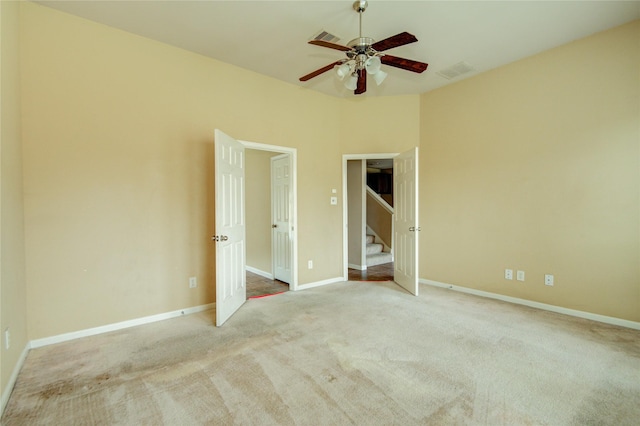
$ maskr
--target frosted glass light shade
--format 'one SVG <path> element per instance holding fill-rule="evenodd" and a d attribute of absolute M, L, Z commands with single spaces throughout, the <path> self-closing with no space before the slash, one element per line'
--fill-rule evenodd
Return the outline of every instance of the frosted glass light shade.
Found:
<path fill-rule="evenodd" d="M 350 74 L 351 70 L 350 63 L 346 62 L 340 65 L 336 65 L 334 68 L 339 79 L 341 80 L 345 77 Z"/>
<path fill-rule="evenodd" d="M 373 75 L 373 77 L 377 85 L 379 85 L 384 81 L 388 74 L 385 72 L 381 70 L 378 71 L 378 72 Z"/>
<path fill-rule="evenodd" d="M 355 72 L 350 75 L 350 76 L 345 82 L 344 84 L 346 88 L 350 90 L 354 90 L 357 88 L 358 76 Z"/>
<path fill-rule="evenodd" d="M 372 75 L 373 75 L 380 71 L 381 63 L 380 57 L 374 56 L 368 59 L 365 64 L 365 68 L 367 72 L 368 73 Z"/>

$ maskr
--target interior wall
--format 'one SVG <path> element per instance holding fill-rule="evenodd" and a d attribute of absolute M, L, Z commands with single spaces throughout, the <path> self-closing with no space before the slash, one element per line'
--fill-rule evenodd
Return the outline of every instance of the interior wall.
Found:
<path fill-rule="evenodd" d="M 350 152 L 387 152 L 418 145 L 418 95 L 354 101 L 328 96 L 250 72 L 199 55 L 28 2 L 22 2 L 20 32 L 25 226 L 29 339 L 35 339 L 214 302 L 215 250 L 210 238 L 214 234 L 213 135 L 215 127 L 240 140 L 298 148 L 298 285 L 342 277 L 342 206 L 329 204 L 331 195 L 341 200 L 342 154 Z M 360 111 L 371 121 L 361 132 L 351 118 Z M 187 279 L 196 275 L 199 287 L 190 290 Z M 313 260 L 313 270 L 307 267 L 308 260 Z"/>
<path fill-rule="evenodd" d="M 366 222 L 369 227 L 374 230 L 378 236 L 388 247 L 392 248 L 393 225 L 392 224 L 393 215 L 368 193 L 367 192 L 366 201 Z"/>
<path fill-rule="evenodd" d="M 19 30 L 19 11 L 18 2 L 2 1 L 0 5 L 0 203 L 0 332 L 2 336 L 0 354 L 0 389 L 2 393 L 2 409 L 10 391 L 7 386 L 23 352 L 27 345 L 26 288 L 25 281 L 25 252 L 23 212 L 22 145 L 20 127 L 20 113 Z M 10 345 L 7 350 L 4 338 L 7 330 L 10 335 Z"/>
<path fill-rule="evenodd" d="M 633 321 L 640 321 L 640 87 L 640 21 L 634 22 L 563 46 L 425 94 L 421 96 L 420 215 L 422 229 L 420 244 L 420 276 L 427 279 Z M 504 280 L 504 268 L 525 271 L 525 282 Z M 544 285 L 544 274 L 554 274 L 555 286 Z"/>
<path fill-rule="evenodd" d="M 348 225 L 347 229 L 348 235 L 348 259 L 349 267 L 360 270 L 367 268 L 363 253 L 364 233 L 365 229 L 363 204 L 364 198 L 364 191 L 365 162 L 362 160 L 347 160 L 347 203 Z"/>
<path fill-rule="evenodd" d="M 340 130 L 340 100 L 263 76 L 189 52 L 24 1 L 21 5 L 21 47 L 26 248 L 29 339 L 35 339 L 214 302 L 214 247 L 209 237 L 214 234 L 213 134 L 216 127 L 238 139 L 298 148 L 298 178 L 299 284 L 303 284 L 342 276 L 341 209 L 328 203 L 332 188 L 340 188 L 341 175 Z M 333 160 L 335 167 L 319 167 L 317 158 Z M 189 290 L 188 277 L 197 276 L 198 288 Z M 307 260 L 314 260 L 314 269 L 307 269 Z"/>
<path fill-rule="evenodd" d="M 420 145 L 420 97 L 416 95 L 404 95 L 406 96 L 361 97 L 349 97 L 343 99 L 339 106 L 341 110 L 340 135 L 341 139 L 340 150 L 345 154 L 399 153 Z M 395 70 L 389 70 L 390 74 L 388 78 L 392 78 Z M 407 71 L 397 70 L 402 73 Z"/>
<path fill-rule="evenodd" d="M 245 152 L 245 161 L 246 169 L 245 173 L 246 217 L 246 265 L 268 274 L 272 274 L 271 199 L 271 157 L 281 154 L 272 152 L 248 149 Z"/>

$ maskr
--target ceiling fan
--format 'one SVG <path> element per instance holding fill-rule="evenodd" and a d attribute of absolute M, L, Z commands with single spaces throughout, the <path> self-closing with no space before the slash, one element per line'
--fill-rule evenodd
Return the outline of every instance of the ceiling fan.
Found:
<path fill-rule="evenodd" d="M 418 41 L 415 36 L 407 32 L 403 32 L 380 41 L 376 42 L 371 38 L 362 36 L 362 15 L 368 5 L 367 1 L 362 0 L 353 2 L 353 8 L 359 15 L 359 37 L 352 40 L 345 46 L 321 40 L 310 40 L 309 44 L 325 47 L 345 52 L 347 58 L 337 61 L 301 77 L 300 81 L 306 81 L 334 68 L 338 77 L 342 80 L 346 77 L 345 86 L 357 95 L 366 92 L 367 74 L 371 74 L 379 86 L 388 74 L 380 69 L 383 64 L 418 73 L 424 72 L 429 64 L 421 62 L 389 55 L 381 52 Z"/>

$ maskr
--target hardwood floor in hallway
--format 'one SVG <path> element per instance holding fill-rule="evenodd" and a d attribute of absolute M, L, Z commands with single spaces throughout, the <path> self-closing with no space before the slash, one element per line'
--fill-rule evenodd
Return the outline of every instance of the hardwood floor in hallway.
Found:
<path fill-rule="evenodd" d="M 247 299 L 255 297 L 277 294 L 289 290 L 289 285 L 281 281 L 267 278 L 257 274 L 247 271 L 246 276 Z M 353 269 L 348 269 L 348 281 L 393 281 L 394 268 L 393 267 L 393 262 L 385 264 L 377 265 L 368 267 L 367 270 L 361 271 Z"/>
<path fill-rule="evenodd" d="M 393 262 L 384 264 L 378 265 L 368 267 L 366 270 L 362 271 L 350 268 L 348 271 L 348 279 L 351 281 L 393 281 L 394 277 L 394 266 Z"/>
<path fill-rule="evenodd" d="M 246 273 L 246 289 L 247 299 L 255 297 L 277 294 L 289 290 L 289 285 L 286 283 L 278 280 L 270 279 L 248 271 Z"/>

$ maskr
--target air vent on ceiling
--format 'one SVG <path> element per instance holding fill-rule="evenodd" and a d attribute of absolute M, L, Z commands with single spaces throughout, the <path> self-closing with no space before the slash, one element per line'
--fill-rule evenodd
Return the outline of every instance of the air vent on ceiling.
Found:
<path fill-rule="evenodd" d="M 475 71 L 475 69 L 468 63 L 463 61 L 444 69 L 437 72 L 437 74 L 444 78 L 449 79 L 449 80 L 470 72 Z"/>
<path fill-rule="evenodd" d="M 328 42 L 333 43 L 337 43 L 340 39 L 340 38 L 324 30 L 320 30 L 319 32 L 315 34 L 312 38 L 312 40 L 319 40 Z"/>

